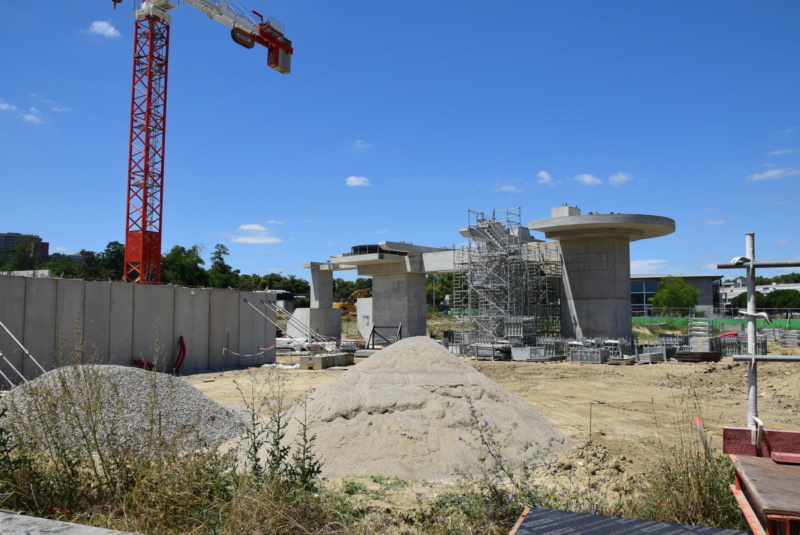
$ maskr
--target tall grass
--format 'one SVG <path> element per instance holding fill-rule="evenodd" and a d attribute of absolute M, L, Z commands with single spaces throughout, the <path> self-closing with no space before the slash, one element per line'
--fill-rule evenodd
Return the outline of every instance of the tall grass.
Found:
<path fill-rule="evenodd" d="M 248 410 L 242 452 L 223 453 L 217 444 L 193 443 L 188 452 L 184 446 L 191 437 L 191 424 L 178 434 L 169 434 L 161 424 L 161 411 L 170 404 L 169 394 L 155 388 L 156 371 L 148 395 L 151 399 L 148 430 L 134 443 L 123 440 L 119 426 L 125 401 L 99 366 L 83 366 L 100 360 L 95 349 L 76 334 L 74 343 L 63 350 L 64 366 L 60 378 L 28 385 L 32 407 L 24 413 L 11 403 L 0 415 L 0 507 L 114 529 L 156 534 L 282 534 L 311 533 L 506 534 L 525 507 L 542 507 L 731 529 L 747 528 L 728 488 L 733 472 L 725 459 L 703 448 L 690 424 L 693 416 L 701 416 L 697 398 L 691 394 L 675 403 L 680 432 L 678 447 L 655 449 L 653 466 L 636 480 L 633 494 L 618 491 L 623 474 L 580 464 L 575 450 L 558 458 L 546 450 L 522 464 L 511 464 L 504 453 L 506 439 L 467 399 L 471 412 L 470 426 L 456 447 L 472 447 L 478 459 L 477 466 L 431 498 L 419 497 L 412 507 L 391 508 L 385 504 L 387 490 L 405 488 L 406 482 L 373 477 L 382 490 L 371 490 L 354 480 L 337 487 L 319 478 L 324 460 L 317 458 L 303 405 L 288 413 L 287 376 L 278 369 L 266 374 L 253 373 L 238 386 Z M 299 418 L 301 426 L 297 437 L 285 437 L 289 418 Z M 159 360 L 160 350 L 156 346 L 151 360 Z"/>

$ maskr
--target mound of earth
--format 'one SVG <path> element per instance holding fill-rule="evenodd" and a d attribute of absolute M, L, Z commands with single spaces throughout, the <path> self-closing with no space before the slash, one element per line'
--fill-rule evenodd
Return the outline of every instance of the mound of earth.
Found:
<path fill-rule="evenodd" d="M 306 402 L 307 420 L 310 434 L 316 435 L 315 451 L 323 460 L 323 477 L 382 476 L 414 480 L 447 478 L 475 468 L 480 452 L 471 447 L 475 433 L 471 433 L 473 410 L 480 426 L 492 432 L 503 445 L 503 458 L 512 462 L 525 460 L 547 451 L 560 451 L 568 448 L 567 441 L 558 429 L 529 405 L 458 358 L 428 337 L 416 337 L 397 342 L 357 365 L 309 397 Z M 291 419 L 286 438 L 296 438 L 303 412 L 302 406 L 297 406 L 289 411 Z"/>
<path fill-rule="evenodd" d="M 3 399 L 2 405 L 9 408 L 8 416 L 12 422 L 23 422 L 13 427 L 21 431 L 27 428 L 31 436 L 49 437 L 54 440 L 77 444 L 87 429 L 97 429 L 100 439 L 111 447 L 143 447 L 147 441 L 159 436 L 167 440 L 175 439 L 179 448 L 187 449 L 203 445 L 214 445 L 238 436 L 242 430 L 242 419 L 239 414 L 218 404 L 194 387 L 176 377 L 157 372 L 116 365 L 78 365 L 57 368 L 11 390 Z"/>

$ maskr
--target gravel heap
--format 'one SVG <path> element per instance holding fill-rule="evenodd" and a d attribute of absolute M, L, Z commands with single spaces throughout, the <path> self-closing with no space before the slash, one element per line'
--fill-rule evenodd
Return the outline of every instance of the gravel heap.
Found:
<path fill-rule="evenodd" d="M 315 452 L 323 458 L 323 477 L 382 476 L 421 480 L 448 478 L 475 467 L 480 453 L 471 447 L 471 409 L 480 418 L 479 425 L 487 427 L 503 444 L 503 457 L 512 462 L 522 461 L 544 451 L 560 451 L 568 448 L 567 440 L 557 428 L 528 404 L 459 359 L 433 340 L 417 336 L 397 342 L 360 363 L 309 397 L 307 401 L 307 421 L 310 433 L 316 435 Z M 296 407 L 289 412 L 292 421 L 287 431 L 287 438 L 296 438 L 303 410 Z M 467 396 L 473 400 L 471 408 Z"/>
<path fill-rule="evenodd" d="M 44 419 L 59 426 L 59 441 L 78 441 L 80 434 L 79 427 L 88 421 L 87 414 L 97 414 L 96 421 L 102 422 L 100 429 L 101 441 L 118 446 L 141 448 L 154 433 L 153 428 L 160 428 L 162 438 L 179 437 L 177 442 L 180 449 L 194 448 L 200 445 L 213 445 L 238 436 L 242 432 L 241 413 L 219 405 L 194 387 L 173 376 L 137 368 L 113 365 L 82 365 L 57 368 L 11 390 L 2 401 L 9 409 L 9 417 L 23 422 L 27 425 L 36 424 L 34 434 L 43 428 L 40 423 Z M 100 407 L 95 412 L 87 407 Z"/>

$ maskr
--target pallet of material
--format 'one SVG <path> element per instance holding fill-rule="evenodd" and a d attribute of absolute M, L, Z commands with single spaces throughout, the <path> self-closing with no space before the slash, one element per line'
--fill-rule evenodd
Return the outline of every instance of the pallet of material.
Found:
<path fill-rule="evenodd" d="M 607 364 L 612 365 L 632 365 L 636 364 L 636 359 L 632 357 L 616 357 L 610 358 L 607 362 Z"/>
<path fill-rule="evenodd" d="M 607 362 L 610 357 L 610 353 L 608 349 L 602 348 L 597 349 L 570 349 L 569 358 L 570 361 L 576 363 L 580 363 L 603 364 Z"/>
<path fill-rule="evenodd" d="M 687 351 L 680 351 L 675 354 L 674 359 L 680 362 L 689 362 L 693 363 L 702 362 L 720 362 L 722 355 L 720 352 L 709 352 Z"/>

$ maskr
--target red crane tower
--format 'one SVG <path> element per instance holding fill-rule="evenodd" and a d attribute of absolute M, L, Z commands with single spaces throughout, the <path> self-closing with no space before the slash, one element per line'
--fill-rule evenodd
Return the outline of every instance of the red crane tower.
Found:
<path fill-rule="evenodd" d="M 169 39 L 169 31 L 172 17 L 167 13 L 177 7 L 178 0 L 137 0 L 134 11 L 135 23 L 127 199 L 124 278 L 128 282 L 159 283 L 161 276 L 161 228 L 163 199 L 163 174 Z M 244 10 L 225 0 L 182 0 L 230 28 L 233 40 L 246 48 L 253 48 L 257 43 L 267 48 L 267 65 L 283 74 L 289 74 L 293 49 L 290 41 L 283 34 L 283 26 L 272 18 L 266 20 L 256 11 L 251 12 L 259 18 L 258 23 Z M 112 0 L 115 6 L 123 0 Z"/>

